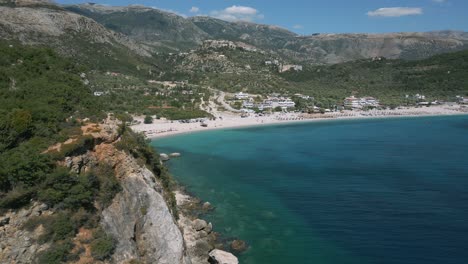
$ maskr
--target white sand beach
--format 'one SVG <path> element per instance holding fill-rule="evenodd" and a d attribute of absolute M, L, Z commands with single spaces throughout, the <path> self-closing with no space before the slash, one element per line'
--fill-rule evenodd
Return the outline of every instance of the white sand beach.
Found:
<path fill-rule="evenodd" d="M 134 117 L 134 119 L 141 122 L 141 124 L 133 125 L 132 129 L 137 132 L 143 132 L 147 137 L 152 139 L 180 134 L 218 129 L 236 128 L 263 125 L 268 125 L 299 122 L 309 122 L 322 120 L 339 119 L 373 118 L 378 117 L 399 117 L 422 116 L 453 115 L 468 114 L 468 107 L 456 105 L 440 105 L 428 107 L 407 107 L 391 110 L 375 110 L 365 111 L 347 110 L 339 112 L 333 112 L 322 114 L 276 113 L 260 116 L 255 114 L 251 114 L 247 117 L 242 117 L 238 114 L 228 112 L 216 113 L 216 120 L 207 120 L 203 122 L 207 127 L 203 127 L 201 122 L 183 123 L 178 121 L 164 120 L 156 120 L 151 124 L 143 124 L 144 116 Z"/>

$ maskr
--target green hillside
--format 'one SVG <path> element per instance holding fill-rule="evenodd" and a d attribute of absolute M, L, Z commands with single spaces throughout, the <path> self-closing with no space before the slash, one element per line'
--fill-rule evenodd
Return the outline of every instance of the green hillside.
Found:
<path fill-rule="evenodd" d="M 454 95 L 468 95 L 468 51 L 461 52 L 442 54 L 424 60 L 416 61 L 388 60 L 363 60 L 330 66 L 308 67 L 302 72 L 288 72 L 280 75 L 297 91 L 302 92 L 321 98 L 336 98 L 340 100 L 354 92 L 362 96 L 374 96 L 381 99 L 384 104 L 397 105 L 407 103 L 404 95 L 425 94 L 429 100 L 453 100 Z"/>

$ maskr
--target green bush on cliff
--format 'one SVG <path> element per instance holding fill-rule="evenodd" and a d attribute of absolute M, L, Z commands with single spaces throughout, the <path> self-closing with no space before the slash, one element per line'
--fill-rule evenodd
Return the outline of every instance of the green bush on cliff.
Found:
<path fill-rule="evenodd" d="M 91 244 L 91 254 L 95 259 L 100 260 L 104 260 L 110 257 L 112 254 L 115 248 L 116 241 L 110 236 L 106 234 L 103 230 L 99 229 L 97 229 L 94 233 L 93 237 L 93 241 Z"/>
<path fill-rule="evenodd" d="M 54 165 L 52 161 L 47 155 L 42 155 L 33 145 L 24 143 L 17 147 L 6 151 L 0 154 L 0 173 L 1 191 L 7 191 L 14 187 L 15 188 L 23 188 L 25 189 L 34 187 L 40 182 L 44 180 L 47 174 L 53 170 Z"/>
<path fill-rule="evenodd" d="M 68 137 L 79 125 L 75 119 L 83 116 L 99 118 L 102 113 L 91 92 L 82 82 L 79 75 L 85 68 L 59 56 L 50 49 L 25 46 L 0 40 L 0 201 L 0 208 L 17 208 L 25 204 L 26 198 L 34 198 L 41 184 L 54 169 L 55 165 L 52 159 L 47 155 L 41 154 L 51 145 Z M 79 148 L 64 150 L 70 154 Z"/>
<path fill-rule="evenodd" d="M 58 264 L 63 263 L 67 261 L 69 257 L 69 253 L 72 249 L 74 244 L 70 241 L 65 241 L 65 242 L 54 244 L 54 246 L 48 250 L 47 250 L 39 255 L 38 258 L 37 262 L 40 264 Z"/>
<path fill-rule="evenodd" d="M 96 199 L 102 208 L 108 207 L 111 203 L 116 194 L 121 191 L 121 187 L 115 176 L 114 168 L 109 164 L 104 163 L 99 166 L 91 172 L 96 176 L 99 183 L 99 191 Z"/>
<path fill-rule="evenodd" d="M 97 190 L 94 186 L 95 182 L 94 178 L 90 175 L 72 175 L 65 169 L 57 169 L 56 171 L 48 175 L 41 187 L 38 193 L 38 199 L 52 206 L 59 205 L 63 208 L 76 209 L 81 207 L 88 208 L 93 208 L 94 194 Z"/>

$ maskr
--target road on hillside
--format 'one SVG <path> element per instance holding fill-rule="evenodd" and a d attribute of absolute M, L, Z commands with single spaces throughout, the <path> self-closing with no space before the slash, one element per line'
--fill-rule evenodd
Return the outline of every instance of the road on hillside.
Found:
<path fill-rule="evenodd" d="M 231 105 L 225 102 L 225 92 L 219 91 L 220 94 L 219 95 L 217 99 L 216 99 L 223 107 L 229 111 L 237 113 L 241 113 L 242 111 L 239 110 L 232 107 L 231 106 Z"/>

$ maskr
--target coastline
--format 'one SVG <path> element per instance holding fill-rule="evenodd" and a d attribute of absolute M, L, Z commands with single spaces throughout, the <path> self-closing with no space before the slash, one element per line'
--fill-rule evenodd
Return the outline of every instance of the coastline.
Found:
<path fill-rule="evenodd" d="M 420 108 L 407 108 L 391 110 L 352 111 L 335 112 L 323 114 L 276 113 L 264 116 L 250 116 L 245 118 L 229 113 L 220 114 L 216 120 L 208 120 L 204 122 L 208 127 L 201 126 L 200 122 L 190 123 L 181 123 L 177 121 L 156 120 L 151 124 L 141 124 L 132 126 L 133 131 L 144 133 L 147 138 L 151 139 L 155 139 L 184 134 L 214 130 L 244 128 L 260 126 L 303 123 L 324 121 L 337 120 L 352 120 L 359 119 L 392 118 L 419 117 L 441 116 L 468 115 L 468 108 L 456 105 L 458 106 L 436 106 Z M 144 117 L 135 117 L 136 120 L 142 121 Z"/>

